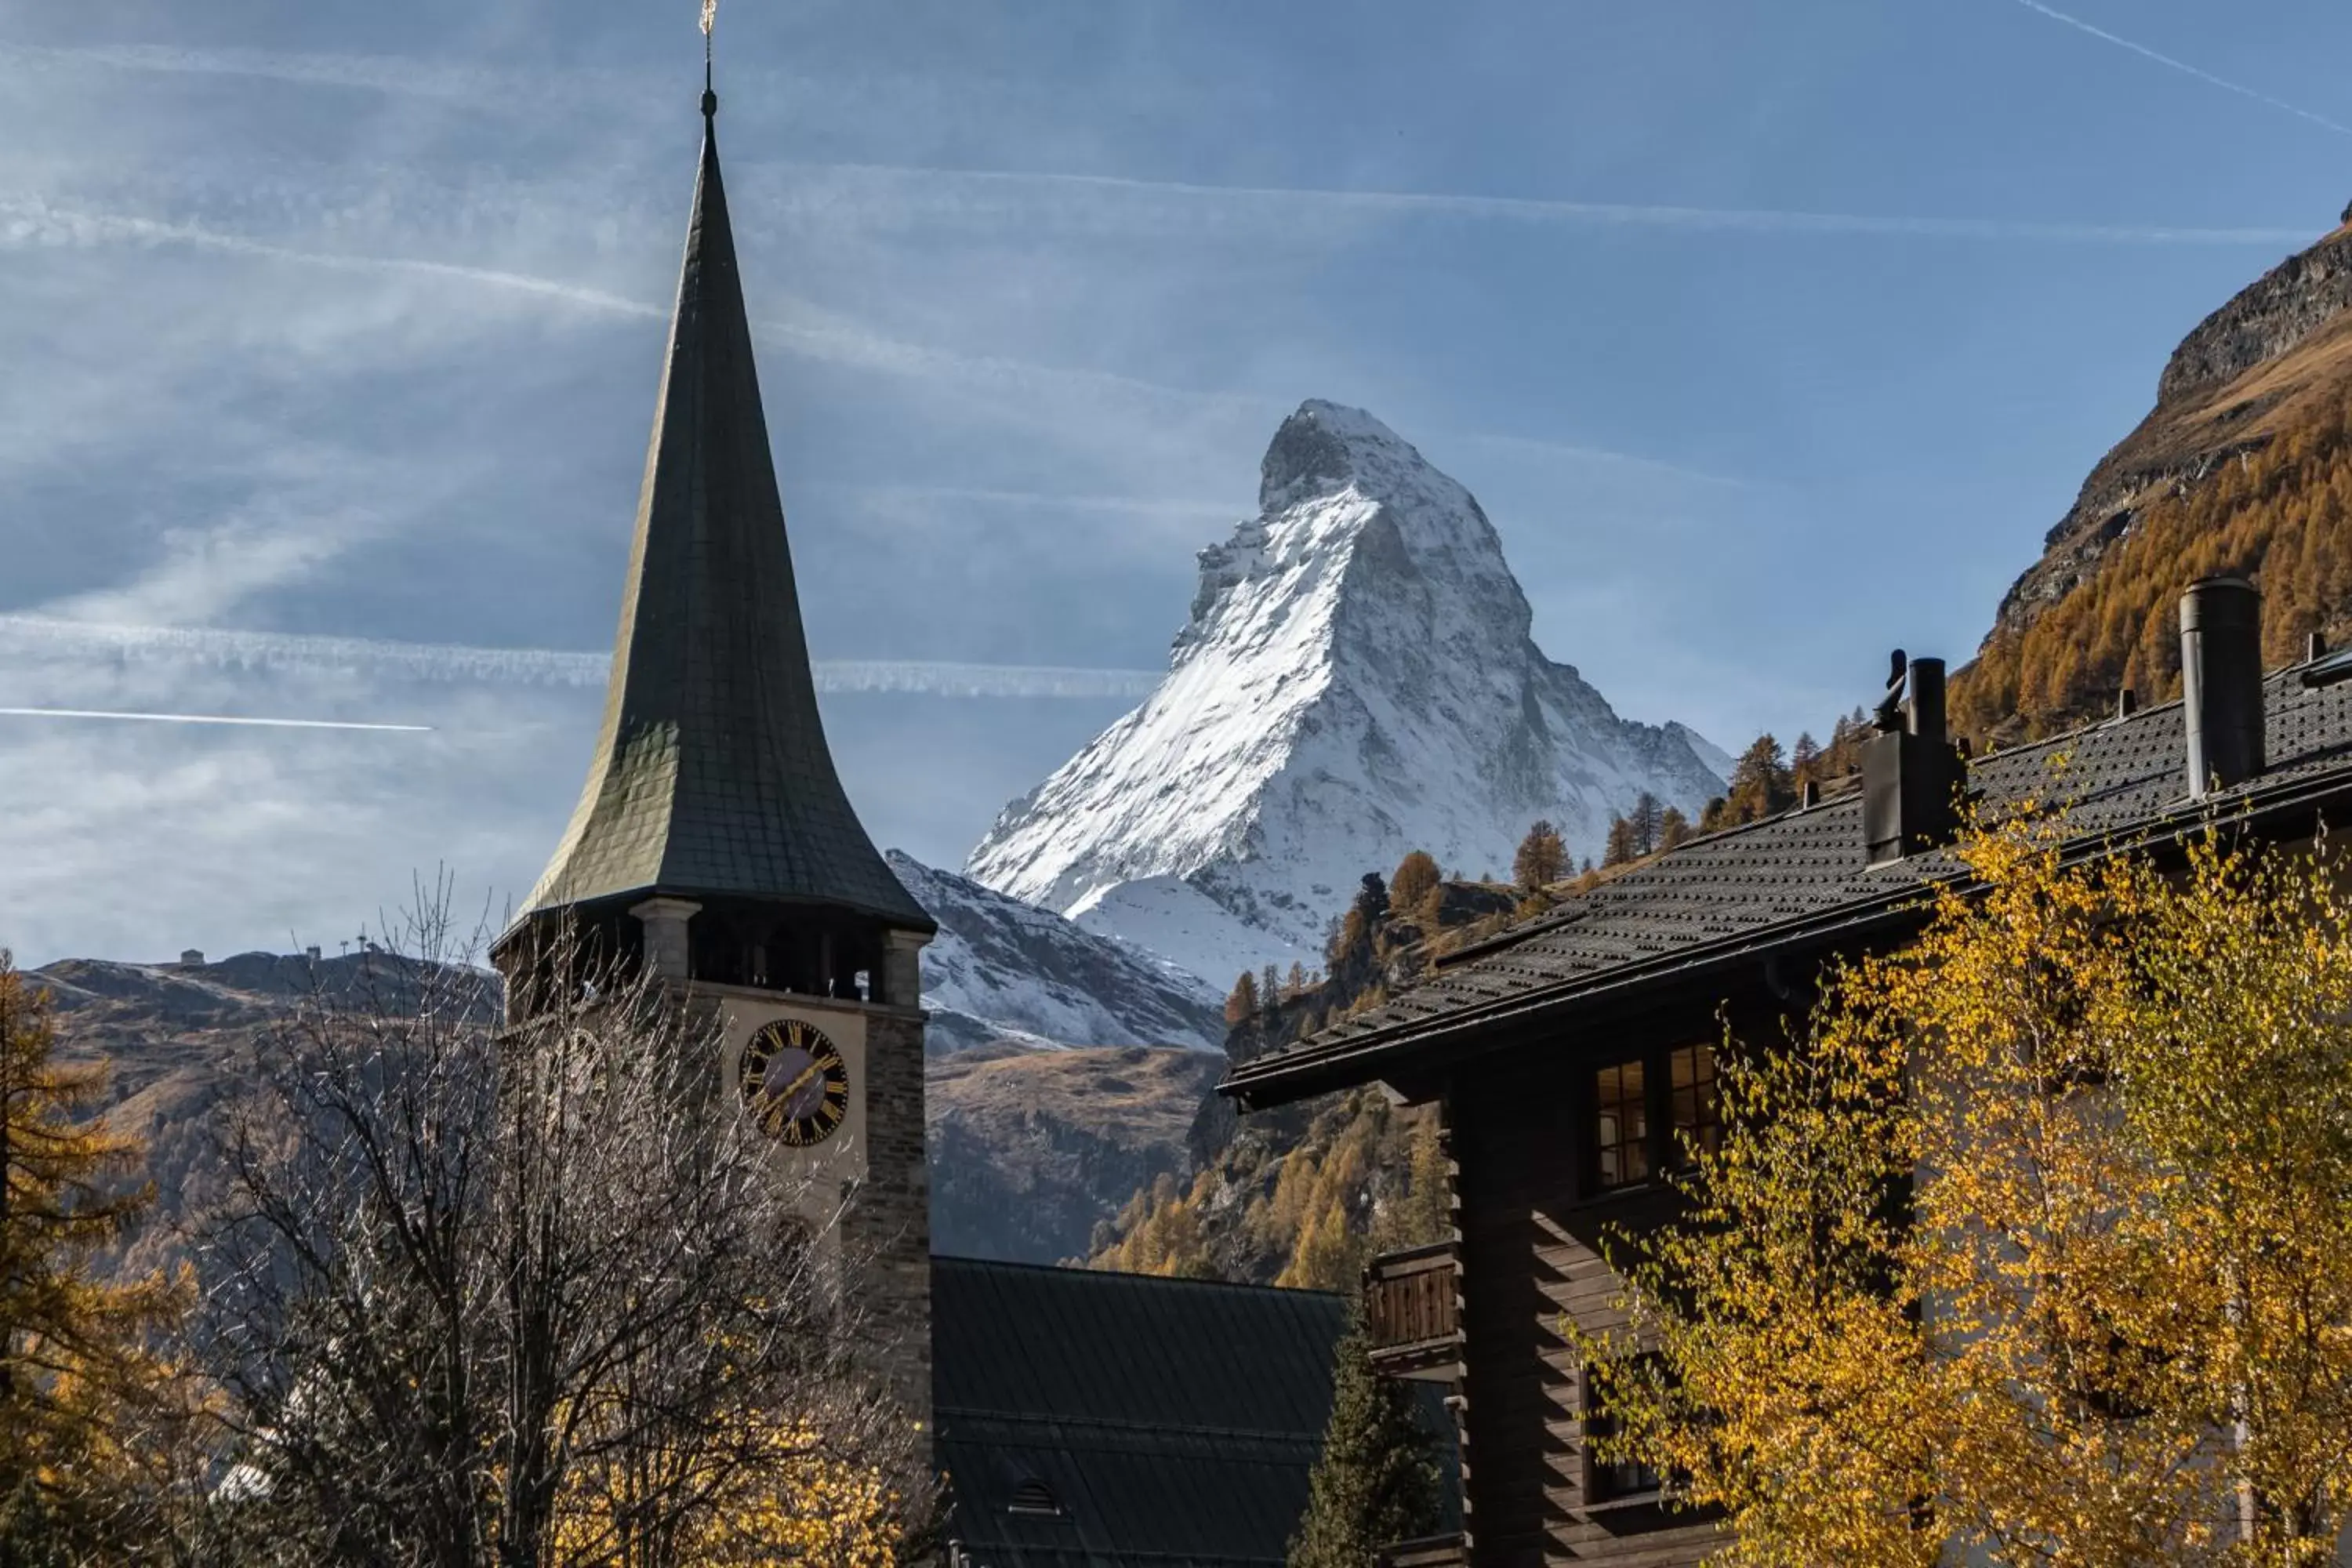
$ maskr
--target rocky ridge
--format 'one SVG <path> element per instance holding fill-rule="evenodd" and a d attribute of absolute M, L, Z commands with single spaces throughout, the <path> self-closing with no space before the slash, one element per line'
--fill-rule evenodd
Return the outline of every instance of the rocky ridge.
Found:
<path fill-rule="evenodd" d="M 1327 929 L 1365 870 L 1389 868 L 1415 847 L 1467 874 L 1504 866 L 1533 819 L 1551 818 L 1577 855 L 1600 852 L 1610 818 L 1645 791 L 1693 816 L 1721 787 L 1729 759 L 1684 726 L 1626 721 L 1571 667 L 1549 660 L 1531 639 L 1532 612 L 1476 500 L 1386 426 L 1361 411 L 1310 400 L 1280 426 L 1261 464 L 1260 513 L 1200 553 L 1198 587 L 1165 679 L 1154 693 L 998 818 L 965 867 L 971 879 L 1155 952 L 1217 983 L 1266 963 L 1319 964 Z"/>
<path fill-rule="evenodd" d="M 2227 462 L 2266 445 L 2283 432 L 2308 421 L 2317 408 L 2352 394 L 2352 220 L 2282 262 L 2199 323 L 2173 351 L 2158 378 L 2156 405 L 2149 414 L 2092 469 L 2071 509 L 2046 535 L 2044 555 L 2021 575 L 2003 598 L 1987 640 L 2021 636 L 2046 611 L 2098 572 L 2109 551 L 2131 535 L 2142 510 L 2154 499 L 2183 497 Z"/>

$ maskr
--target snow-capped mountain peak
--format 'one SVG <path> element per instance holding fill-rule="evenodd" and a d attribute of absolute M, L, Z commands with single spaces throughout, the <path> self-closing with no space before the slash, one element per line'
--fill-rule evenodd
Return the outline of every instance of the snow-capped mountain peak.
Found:
<path fill-rule="evenodd" d="M 1658 728 L 1622 721 L 1572 668 L 1548 661 L 1530 638 L 1531 613 L 1491 524 L 1472 495 L 1369 413 L 1311 400 L 1282 424 L 1261 464 L 1261 512 L 1200 553 L 1198 588 L 1161 687 L 999 819 L 967 867 L 974 879 L 1153 950 L 1214 982 L 1265 962 L 1317 963 L 1324 929 L 1367 869 L 1385 872 L 1414 847 L 1466 873 L 1508 867 L 1513 847 L 1536 816 L 1555 820 L 1578 853 L 1598 849 L 1609 819 L 1645 790 L 1692 813 L 1720 786 L 1719 752 L 1678 725 Z"/>

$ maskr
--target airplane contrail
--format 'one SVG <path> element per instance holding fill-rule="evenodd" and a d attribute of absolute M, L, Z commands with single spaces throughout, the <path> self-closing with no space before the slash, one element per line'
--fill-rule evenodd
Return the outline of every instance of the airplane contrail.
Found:
<path fill-rule="evenodd" d="M 34 718 L 93 721 L 115 721 L 309 730 L 417 733 L 433 733 L 433 726 L 423 725 L 229 715 L 210 715 L 119 710 L 0 707 L 0 717 Z"/>
<path fill-rule="evenodd" d="M 2341 135 L 2352 136 L 2352 127 L 2248 86 L 2231 80 L 2109 31 L 2036 0 L 2017 0 L 2018 4 L 2040 15 L 2208 84 L 2300 118 Z"/>
<path fill-rule="evenodd" d="M 479 647 L 214 628 L 110 625 L 49 616 L 0 614 L 0 658 L 194 663 L 228 668 L 353 671 L 431 682 L 602 688 L 610 675 L 610 652 Z M 1142 697 L 1158 686 L 1162 672 L 1140 669 L 1007 665 L 929 660 L 816 660 L 813 667 L 820 692 L 894 693 L 978 698 L 1105 699 Z"/>

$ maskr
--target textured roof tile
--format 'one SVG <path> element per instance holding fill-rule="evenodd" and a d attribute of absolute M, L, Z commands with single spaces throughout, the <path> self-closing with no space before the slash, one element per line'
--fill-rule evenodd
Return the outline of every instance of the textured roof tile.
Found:
<path fill-rule="evenodd" d="M 1849 792 L 1811 807 L 1698 839 L 1598 887 L 1409 991 L 1284 1052 L 1256 1058 L 1240 1076 L 1280 1073 L 1286 1058 L 1312 1056 L 1330 1044 L 1415 1035 L 1468 1009 L 1557 985 L 1606 982 L 1612 971 L 1771 927 L 1855 910 L 1959 868 L 1949 851 L 1936 851 L 1877 868 L 1867 865 L 1859 792 Z M 1987 806 L 2063 796 L 2070 802 L 2070 824 L 2085 838 L 2129 831 L 2182 805 L 2186 794 L 2185 742 L 2180 705 L 2174 701 L 2054 739 L 1980 758 L 1969 768 L 1969 785 Z M 2307 689 L 2293 669 L 2265 680 L 2266 768 L 2259 787 L 2352 771 L 2352 683 Z M 2214 795 L 2214 811 L 2227 814 L 2235 791 Z"/>

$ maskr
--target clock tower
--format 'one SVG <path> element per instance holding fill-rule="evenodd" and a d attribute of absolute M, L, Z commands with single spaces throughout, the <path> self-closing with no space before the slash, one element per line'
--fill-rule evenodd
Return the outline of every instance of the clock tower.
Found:
<path fill-rule="evenodd" d="M 716 96 L 706 91 L 700 166 L 677 300 L 643 479 L 606 702 L 585 785 L 569 825 L 521 914 L 492 948 L 517 1006 L 567 984 L 545 971 L 554 931 L 568 924 L 587 951 L 648 968 L 687 1005 L 709 1008 L 723 1026 L 718 1083 L 775 1139 L 779 1166 L 811 1180 L 812 1223 L 845 1269 L 839 1279 L 886 1342 L 887 1370 L 914 1415 L 929 1423 L 929 1276 L 919 951 L 937 929 L 878 854 L 845 795 L 822 730 L 716 146 Z"/>

